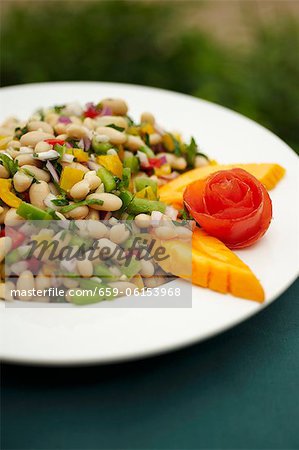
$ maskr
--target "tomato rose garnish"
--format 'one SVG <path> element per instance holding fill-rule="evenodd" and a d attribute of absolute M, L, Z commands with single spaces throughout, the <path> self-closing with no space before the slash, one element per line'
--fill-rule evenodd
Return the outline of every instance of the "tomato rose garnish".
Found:
<path fill-rule="evenodd" d="M 236 169 L 220 171 L 213 174 L 205 180 L 199 180 L 192 183 L 187 187 L 184 193 L 184 203 L 190 214 L 198 223 L 201 227 L 211 235 L 218 238 L 230 248 L 243 248 L 251 245 L 263 236 L 267 230 L 270 224 L 272 216 L 272 204 L 268 193 L 263 185 L 253 176 L 244 170 Z"/>

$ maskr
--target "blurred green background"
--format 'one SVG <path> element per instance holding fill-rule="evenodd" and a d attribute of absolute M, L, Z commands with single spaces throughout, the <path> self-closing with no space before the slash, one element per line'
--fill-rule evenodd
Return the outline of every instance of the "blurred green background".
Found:
<path fill-rule="evenodd" d="M 272 130 L 299 152 L 299 2 L 282 1 L 147 1 L 39 1 L 33 2 L 25 1 L 7 1 L 2 8 L 1 63 L 1 81 L 3 86 L 24 83 L 63 80 L 89 80 L 127 82 L 160 87 L 187 93 L 216 102 L 245 114 Z"/>

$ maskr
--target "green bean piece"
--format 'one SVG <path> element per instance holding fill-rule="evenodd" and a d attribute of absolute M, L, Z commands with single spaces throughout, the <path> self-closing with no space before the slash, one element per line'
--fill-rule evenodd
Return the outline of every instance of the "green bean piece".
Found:
<path fill-rule="evenodd" d="M 96 154 L 107 154 L 107 151 L 113 147 L 112 144 L 111 144 L 107 142 L 98 142 L 95 137 L 92 140 L 92 148 Z"/>
<path fill-rule="evenodd" d="M 116 184 L 115 180 L 113 176 L 106 168 L 102 167 L 98 169 L 97 174 L 99 176 L 103 183 L 105 188 L 105 192 L 110 192 L 116 189 Z"/>
<path fill-rule="evenodd" d="M 140 167 L 138 158 L 136 156 L 132 155 L 132 156 L 125 158 L 123 162 L 123 166 L 131 169 L 131 173 L 134 174 L 138 173 Z"/>
<path fill-rule="evenodd" d="M 137 192 L 138 192 L 149 186 L 150 186 L 155 194 L 156 196 L 157 194 L 157 182 L 148 177 L 137 177 L 135 180 L 135 187 Z"/>
<path fill-rule="evenodd" d="M 127 266 L 125 263 L 121 268 L 122 273 L 128 277 L 129 279 L 136 275 L 141 269 L 141 263 L 136 258 L 132 258 Z"/>
<path fill-rule="evenodd" d="M 147 156 L 147 157 L 151 158 L 155 157 L 155 153 L 152 151 L 150 147 L 146 146 L 142 147 L 138 150 L 146 154 Z"/>
<path fill-rule="evenodd" d="M 31 220 L 53 220 L 53 216 L 52 216 L 47 212 L 26 202 L 21 202 L 19 206 L 16 211 L 18 215 L 26 219 Z"/>
<path fill-rule="evenodd" d="M 109 280 L 110 281 L 115 278 L 113 274 L 110 271 L 108 267 L 104 264 L 97 264 L 94 268 L 94 275 L 105 280 L 106 279 L 108 278 Z"/>
<path fill-rule="evenodd" d="M 120 192 L 119 196 L 123 203 L 121 209 L 119 210 L 121 213 L 127 210 L 128 205 L 130 204 L 133 199 L 133 196 L 131 192 L 127 190 L 125 190 Z"/>
<path fill-rule="evenodd" d="M 131 169 L 128 167 L 124 167 L 123 169 L 122 178 L 123 186 L 127 188 L 129 187 L 131 179 Z"/>
<path fill-rule="evenodd" d="M 136 215 L 142 213 L 148 214 L 154 211 L 159 211 L 163 213 L 165 212 L 166 206 L 165 204 L 159 201 L 143 199 L 135 197 L 130 203 L 127 208 L 127 213 Z"/>

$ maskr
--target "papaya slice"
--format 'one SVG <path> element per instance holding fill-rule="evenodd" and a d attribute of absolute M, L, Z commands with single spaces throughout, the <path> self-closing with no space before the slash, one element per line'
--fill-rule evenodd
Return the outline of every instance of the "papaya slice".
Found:
<path fill-rule="evenodd" d="M 160 188 L 159 189 L 160 200 L 178 209 L 183 208 L 183 193 L 187 185 L 199 179 L 206 179 L 211 174 L 221 170 L 229 170 L 233 168 L 241 168 L 247 171 L 254 176 L 269 190 L 273 189 L 276 185 L 283 177 L 285 173 L 285 169 L 278 164 L 270 163 L 254 163 L 250 164 L 240 164 L 218 165 L 211 165 L 191 170 L 181 175 Z"/>
<path fill-rule="evenodd" d="M 160 241 L 155 244 L 166 248 L 166 252 L 170 257 L 158 263 L 163 270 L 177 276 L 190 280 L 193 284 L 219 292 L 224 294 L 229 293 L 237 297 L 256 301 L 262 303 L 265 297 L 263 288 L 259 281 L 249 267 L 236 255 L 230 250 L 219 240 L 210 236 L 201 229 L 197 227 L 193 232 L 192 241 L 192 270 L 187 269 L 191 261 L 190 246 L 182 241 Z"/>

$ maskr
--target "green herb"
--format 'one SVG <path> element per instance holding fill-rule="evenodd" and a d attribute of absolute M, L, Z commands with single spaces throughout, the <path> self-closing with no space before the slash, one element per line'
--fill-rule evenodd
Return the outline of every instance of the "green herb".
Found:
<path fill-rule="evenodd" d="M 195 164 L 195 159 L 197 152 L 198 148 L 195 140 L 192 136 L 190 143 L 186 148 L 186 159 L 188 168 L 193 168 Z"/>
<path fill-rule="evenodd" d="M 22 127 L 24 128 L 19 127 L 15 128 L 15 136 L 18 140 L 19 139 L 25 134 L 29 132 L 28 127 L 26 126 Z"/>
<path fill-rule="evenodd" d="M 130 126 L 134 126 L 135 124 L 133 120 L 130 116 L 127 115 L 126 117 L 128 121 L 128 125 Z"/>
<path fill-rule="evenodd" d="M 92 199 L 88 199 L 90 200 L 79 201 L 72 204 L 70 204 L 61 208 L 60 211 L 62 213 L 67 213 L 75 209 L 80 206 L 100 205 L 101 205 L 105 204 L 103 200 Z"/>
<path fill-rule="evenodd" d="M 147 133 L 145 133 L 144 141 L 145 141 L 146 146 L 150 147 L 150 141 L 149 134 Z"/>
<path fill-rule="evenodd" d="M 55 105 L 53 108 L 54 112 L 59 114 L 66 106 L 67 105 Z"/>
<path fill-rule="evenodd" d="M 16 162 L 8 156 L 2 153 L 0 153 L 0 160 L 2 163 L 2 164 L 10 174 L 12 177 L 18 170 L 18 163 Z"/>
<path fill-rule="evenodd" d="M 40 184 L 40 182 L 30 170 L 25 168 L 21 168 L 21 171 L 32 178 L 33 178 L 33 180 L 36 184 Z"/>
<path fill-rule="evenodd" d="M 69 201 L 64 197 L 60 197 L 62 198 L 57 198 L 50 201 L 56 206 L 64 206 L 69 205 Z"/>
<path fill-rule="evenodd" d="M 184 220 L 193 220 L 193 219 L 188 212 L 188 211 L 183 208 L 184 209 L 180 209 L 179 212 L 179 214 L 182 218 Z"/>
<path fill-rule="evenodd" d="M 106 125 L 106 126 L 114 129 L 121 132 L 125 130 L 125 128 L 117 126 L 118 125 L 112 124 L 108 124 L 110 125 Z"/>
<path fill-rule="evenodd" d="M 60 187 L 59 183 L 58 183 L 54 180 L 52 180 L 52 184 L 53 183 L 55 187 L 58 191 L 61 197 L 66 197 L 67 193 L 67 192 Z"/>
<path fill-rule="evenodd" d="M 174 137 L 176 136 L 171 135 L 171 136 L 173 140 L 174 145 L 174 149 L 173 153 L 177 156 L 181 156 L 182 154 L 180 142 Z"/>

